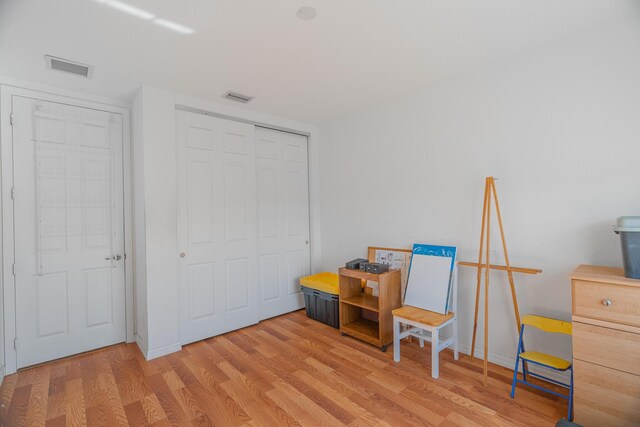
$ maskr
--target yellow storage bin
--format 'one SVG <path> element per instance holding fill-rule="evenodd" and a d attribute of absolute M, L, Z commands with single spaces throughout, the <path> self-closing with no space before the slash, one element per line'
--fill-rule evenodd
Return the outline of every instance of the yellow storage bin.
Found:
<path fill-rule="evenodd" d="M 327 272 L 324 272 L 313 275 L 300 278 L 300 285 L 309 288 L 324 292 L 330 294 L 335 295 L 339 295 L 339 276 L 335 273 Z"/>

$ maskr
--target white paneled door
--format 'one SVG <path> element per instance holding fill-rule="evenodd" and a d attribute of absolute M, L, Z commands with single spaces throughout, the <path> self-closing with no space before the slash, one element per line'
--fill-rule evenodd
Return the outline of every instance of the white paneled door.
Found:
<path fill-rule="evenodd" d="M 299 286 L 299 278 L 309 274 L 310 269 L 309 236 L 309 216 L 307 138 L 300 135 L 257 127 L 256 132 L 256 143 L 258 190 L 258 211 L 259 223 L 258 254 L 259 280 L 261 291 L 260 314 L 261 320 L 295 310 L 304 307 L 304 299 Z"/>
<path fill-rule="evenodd" d="M 248 124 L 182 111 L 176 111 L 176 126 L 178 150 L 178 243 L 181 251 L 178 255 L 180 288 L 181 343 L 185 344 L 257 323 L 259 319 L 259 300 L 257 276 L 257 224 L 254 126 Z"/>
<path fill-rule="evenodd" d="M 12 100 L 13 126 L 14 199 L 17 368 L 23 367 L 125 341 L 125 292 L 123 208 L 123 127 L 121 114 L 14 96 Z"/>

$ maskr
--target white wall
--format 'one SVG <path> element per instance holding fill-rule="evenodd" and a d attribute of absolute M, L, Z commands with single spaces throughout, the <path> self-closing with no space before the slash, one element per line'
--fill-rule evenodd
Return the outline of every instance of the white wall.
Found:
<path fill-rule="evenodd" d="M 634 18 L 576 35 L 555 44 L 510 59 L 405 98 L 394 100 L 353 116 L 321 126 L 321 214 L 324 270 L 334 270 L 347 260 L 366 255 L 366 246 L 409 247 L 415 242 L 458 245 L 461 260 L 477 260 L 485 175 L 496 178 L 512 265 L 543 268 L 543 274 L 535 276 L 516 275 L 516 286 L 522 313 L 532 313 L 570 319 L 571 305 L 569 275 L 579 263 L 621 266 L 619 240 L 610 227 L 620 215 L 640 215 L 640 20 Z M 518 339 L 505 272 L 494 272 L 491 277 L 489 347 L 494 361 L 511 364 Z M 460 268 L 459 318 L 463 348 L 470 348 L 476 269 Z M 561 354 L 570 354 L 570 341 L 560 338 L 539 343 Z M 497 223 L 493 223 L 492 259 L 502 262 Z M 477 341 L 482 349 L 482 327 Z"/>
<path fill-rule="evenodd" d="M 318 178 L 319 139 L 317 127 L 226 105 L 187 96 L 145 85 L 137 94 L 133 107 L 133 126 L 135 139 L 134 164 L 136 235 L 137 308 L 139 313 L 146 309 L 147 315 L 146 331 L 142 326 L 143 318 L 138 321 L 138 340 L 147 358 L 154 358 L 180 349 L 177 257 L 181 250 L 177 245 L 176 148 L 175 141 L 175 106 L 180 105 L 251 121 L 309 133 L 311 217 L 312 234 L 311 241 L 312 268 L 317 270 L 320 263 L 320 238 L 318 196 L 319 189 Z"/>

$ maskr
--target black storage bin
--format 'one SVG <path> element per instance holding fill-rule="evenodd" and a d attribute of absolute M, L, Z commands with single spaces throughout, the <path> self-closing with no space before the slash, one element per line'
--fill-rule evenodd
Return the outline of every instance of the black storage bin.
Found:
<path fill-rule="evenodd" d="M 305 300 L 306 313 L 308 317 L 326 324 L 335 328 L 339 328 L 339 296 L 331 294 L 303 286 L 301 286 Z"/>

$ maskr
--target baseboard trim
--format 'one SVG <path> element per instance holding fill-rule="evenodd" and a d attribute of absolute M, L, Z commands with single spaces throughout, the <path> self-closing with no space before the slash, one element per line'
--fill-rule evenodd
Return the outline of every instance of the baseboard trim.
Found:
<path fill-rule="evenodd" d="M 176 343 L 143 352 L 147 361 L 167 355 L 176 352 L 181 351 L 182 347 L 180 343 Z"/>

